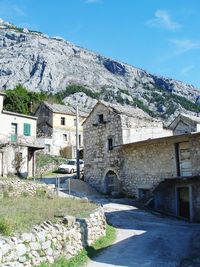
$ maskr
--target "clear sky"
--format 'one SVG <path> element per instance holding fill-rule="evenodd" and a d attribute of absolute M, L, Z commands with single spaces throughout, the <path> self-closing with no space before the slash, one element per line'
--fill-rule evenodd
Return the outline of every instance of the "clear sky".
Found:
<path fill-rule="evenodd" d="M 200 0 L 56 0 L 0 0 L 0 17 L 5 20 L 13 23 L 17 25 L 41 31 L 51 36 L 60 36 L 82 47 L 87 48 L 107 56 L 146 70 L 152 73 L 177 79 L 194 85 L 200 88 Z"/>

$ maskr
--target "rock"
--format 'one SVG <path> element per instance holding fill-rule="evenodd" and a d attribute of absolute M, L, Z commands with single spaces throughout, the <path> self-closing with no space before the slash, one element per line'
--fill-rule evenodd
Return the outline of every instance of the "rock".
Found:
<path fill-rule="evenodd" d="M 31 233 L 25 233 L 21 235 L 21 238 L 23 242 L 31 242 L 33 238 L 33 234 Z"/>
<path fill-rule="evenodd" d="M 151 92 L 159 92 L 161 88 L 165 91 L 182 96 L 195 103 L 199 104 L 200 93 L 195 87 L 176 80 L 150 74 L 143 70 L 99 55 L 86 49 L 81 48 L 71 43 L 64 40 L 60 37 L 55 37 L 51 38 L 41 33 L 36 32 L 32 32 L 27 29 L 23 29 L 23 32 L 15 26 L 2 20 L 0 22 L 0 56 L 1 60 L 0 65 L 0 87 L 3 89 L 11 89 L 20 83 L 32 91 L 46 91 L 55 93 L 66 88 L 67 85 L 74 84 L 84 85 L 88 90 L 86 98 L 82 93 L 76 93 L 76 97 L 72 94 L 63 101 L 68 104 L 76 102 L 75 98 L 81 103 L 79 107 L 84 112 L 89 112 L 97 100 L 91 97 L 92 93 L 97 93 L 95 97 L 112 102 L 121 102 L 125 105 L 130 104 L 136 98 L 140 100 L 158 115 L 162 115 L 160 111 L 156 108 L 159 103 L 151 94 Z M 167 107 L 164 96 L 163 102 L 165 108 Z M 181 107 L 182 112 L 190 112 Z M 152 98 L 152 103 L 149 104 L 149 98 Z"/>
<path fill-rule="evenodd" d="M 45 249 L 49 249 L 51 245 L 51 241 L 49 240 L 43 243 L 42 244 L 42 249 L 47 250 Z"/>
<path fill-rule="evenodd" d="M 16 250 L 19 256 L 20 256 L 24 255 L 27 251 L 26 246 L 23 244 L 19 244 L 16 246 Z"/>
<path fill-rule="evenodd" d="M 70 226 L 74 225 L 76 220 L 75 217 L 71 216 L 66 216 L 64 217 L 62 222 L 64 223 L 62 224 L 65 224 L 70 227 Z"/>

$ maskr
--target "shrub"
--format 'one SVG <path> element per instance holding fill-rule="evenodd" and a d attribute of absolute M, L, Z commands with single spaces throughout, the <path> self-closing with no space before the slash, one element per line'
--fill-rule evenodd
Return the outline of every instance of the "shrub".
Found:
<path fill-rule="evenodd" d="M 12 234 L 14 229 L 14 224 L 10 219 L 6 218 L 1 218 L 0 221 L 0 233 L 6 236 L 8 236 Z"/>

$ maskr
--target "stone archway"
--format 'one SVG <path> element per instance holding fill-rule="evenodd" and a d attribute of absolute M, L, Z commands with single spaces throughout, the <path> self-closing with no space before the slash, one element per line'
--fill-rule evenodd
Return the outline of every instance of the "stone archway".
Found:
<path fill-rule="evenodd" d="M 109 195 L 115 196 L 119 196 L 120 194 L 120 182 L 118 178 L 116 173 L 114 172 L 115 171 L 109 170 L 106 175 L 105 178 L 105 193 Z"/>

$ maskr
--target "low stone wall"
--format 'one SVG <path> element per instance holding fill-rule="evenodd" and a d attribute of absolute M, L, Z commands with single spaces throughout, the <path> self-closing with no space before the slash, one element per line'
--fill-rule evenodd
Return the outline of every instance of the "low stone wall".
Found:
<path fill-rule="evenodd" d="M 51 163 L 50 163 L 44 166 L 40 167 L 37 166 L 36 169 L 35 175 L 38 176 L 40 176 L 44 174 L 45 173 L 53 171 L 59 168 L 57 167 L 62 164 L 58 163 L 59 162 L 53 162 Z"/>
<path fill-rule="evenodd" d="M 0 178 L 0 194 L 4 192 L 5 192 L 10 196 L 15 197 L 23 194 L 34 195 L 36 194 L 37 190 L 42 190 L 46 191 L 48 190 L 48 186 L 47 185 L 29 181 L 24 181 L 20 179 L 16 178 Z"/>
<path fill-rule="evenodd" d="M 97 210 L 88 217 L 84 219 L 79 219 L 69 216 L 63 218 L 58 224 L 52 224 L 49 220 L 40 225 L 33 228 L 33 230 L 29 233 L 25 233 L 9 237 L 0 237 L 0 267 L 10 267 L 37 266 L 44 262 L 52 263 L 58 258 L 63 256 L 68 259 L 78 254 L 84 247 L 88 246 L 101 237 L 105 235 L 106 231 L 106 222 L 103 210 L 100 206 Z"/>

